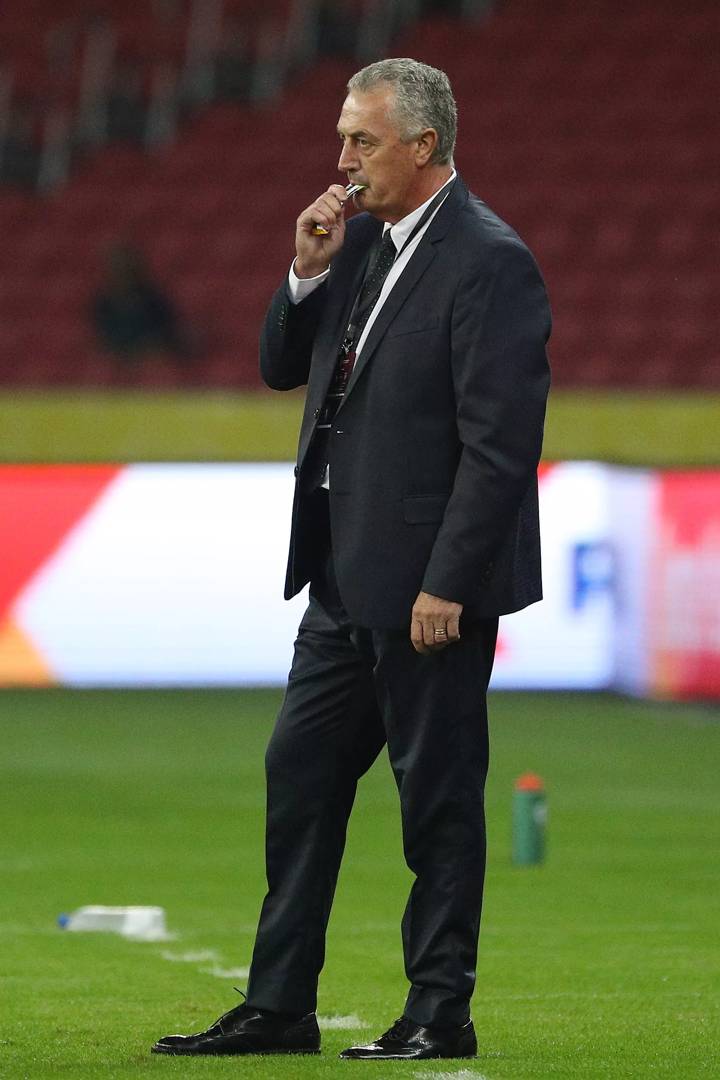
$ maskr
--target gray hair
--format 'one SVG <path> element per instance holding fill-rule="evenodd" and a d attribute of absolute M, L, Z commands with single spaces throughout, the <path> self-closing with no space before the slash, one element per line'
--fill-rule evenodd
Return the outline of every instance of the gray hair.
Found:
<path fill-rule="evenodd" d="M 347 85 L 348 92 L 356 91 L 366 93 L 376 89 L 382 84 L 390 84 L 396 90 L 393 114 L 404 141 L 409 141 L 429 127 L 437 131 L 438 141 L 431 160 L 433 164 L 452 164 L 457 128 L 457 109 L 448 76 L 442 71 L 410 58 L 384 59 L 365 67 L 351 78 Z"/>

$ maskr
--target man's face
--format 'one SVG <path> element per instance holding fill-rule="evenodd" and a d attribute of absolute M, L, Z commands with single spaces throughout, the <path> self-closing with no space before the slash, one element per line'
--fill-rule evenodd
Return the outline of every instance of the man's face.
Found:
<path fill-rule="evenodd" d="M 346 173 L 349 182 L 366 184 L 366 189 L 355 197 L 358 206 L 385 221 L 395 223 L 415 208 L 419 173 L 416 157 L 417 140 L 404 144 L 392 116 L 395 92 L 391 85 L 382 85 L 367 93 L 351 92 L 345 100 L 338 124 L 338 132 L 343 145 L 337 168 Z"/>

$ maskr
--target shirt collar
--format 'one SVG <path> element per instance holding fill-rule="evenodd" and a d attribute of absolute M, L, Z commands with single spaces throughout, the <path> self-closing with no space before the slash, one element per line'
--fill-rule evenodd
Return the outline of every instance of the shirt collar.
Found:
<path fill-rule="evenodd" d="M 444 185 L 420 206 L 393 225 L 384 222 L 383 236 L 391 229 L 391 235 L 397 251 L 400 251 L 431 202 L 439 192 L 450 185 L 457 175 L 457 171 L 453 168 L 452 173 Z"/>

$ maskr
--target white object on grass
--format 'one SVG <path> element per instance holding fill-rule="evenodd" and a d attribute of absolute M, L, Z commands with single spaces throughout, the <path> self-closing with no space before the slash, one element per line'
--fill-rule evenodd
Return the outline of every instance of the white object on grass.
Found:
<path fill-rule="evenodd" d="M 65 930 L 79 932 L 112 932 L 134 940 L 151 941 L 169 940 L 170 936 L 166 930 L 165 912 L 162 907 L 133 905 L 124 906 L 86 905 L 67 915 L 59 915 L 58 924 Z"/>

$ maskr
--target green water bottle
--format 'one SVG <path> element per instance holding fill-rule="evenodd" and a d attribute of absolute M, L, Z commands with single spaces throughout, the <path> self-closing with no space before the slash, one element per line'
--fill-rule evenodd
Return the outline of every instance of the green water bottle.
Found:
<path fill-rule="evenodd" d="M 547 817 L 547 800 L 544 784 L 541 778 L 533 773 L 525 773 L 515 781 L 513 797 L 513 821 L 512 852 L 513 864 L 521 866 L 542 864 L 545 854 L 545 836 Z"/>

